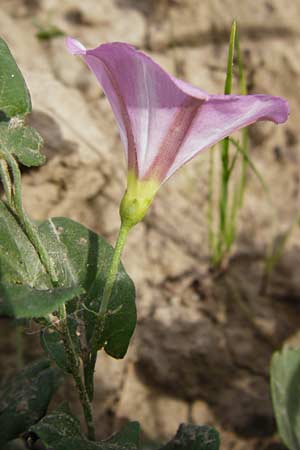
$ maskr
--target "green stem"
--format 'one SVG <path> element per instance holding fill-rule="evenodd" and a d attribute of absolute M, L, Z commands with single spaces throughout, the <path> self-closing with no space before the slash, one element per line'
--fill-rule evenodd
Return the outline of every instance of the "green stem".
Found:
<path fill-rule="evenodd" d="M 0 159 L 0 176 L 3 186 L 7 201 L 10 207 L 12 207 L 12 186 L 11 179 L 7 163 L 4 159 Z"/>
<path fill-rule="evenodd" d="M 227 220 L 229 188 L 230 171 L 229 154 L 229 138 L 225 138 L 222 142 L 221 157 L 222 166 L 220 191 L 219 210 L 219 233 L 217 251 L 217 263 L 221 262 L 224 255 L 224 246 L 226 246 Z M 236 22 L 234 19 L 231 29 L 229 47 L 228 53 L 226 77 L 224 90 L 224 94 L 227 95 L 231 94 L 232 85 L 234 54 L 237 28 Z"/>
<path fill-rule="evenodd" d="M 93 400 L 94 384 L 93 380 L 98 351 L 100 347 L 101 337 L 104 331 L 106 316 L 108 309 L 109 303 L 117 275 L 121 257 L 126 241 L 128 233 L 131 227 L 126 224 L 127 223 L 122 222 L 115 247 L 107 277 L 106 283 L 104 289 L 101 303 L 98 312 L 98 317 L 97 317 L 91 342 L 91 350 L 85 369 L 85 380 L 86 386 L 90 400 Z"/>
<path fill-rule="evenodd" d="M 59 314 L 61 321 L 62 327 L 61 331 L 62 331 L 63 340 L 68 360 L 68 365 L 76 385 L 79 396 L 83 410 L 86 424 L 88 432 L 88 438 L 91 440 L 95 440 L 95 430 L 93 418 L 92 407 L 84 384 L 82 378 L 80 371 L 80 362 L 74 346 L 73 342 L 67 322 L 67 318 L 65 306 L 64 304 L 60 309 Z"/>
<path fill-rule="evenodd" d="M 103 297 L 98 311 L 100 316 L 104 316 L 107 311 L 109 302 L 114 285 L 118 271 L 119 266 L 121 257 L 126 241 L 127 236 L 130 228 L 126 225 L 122 224 L 120 228 L 112 259 L 110 268 L 108 274 L 103 294 Z"/>
<path fill-rule="evenodd" d="M 38 231 L 36 227 L 31 221 L 27 215 L 23 207 L 22 200 L 21 174 L 17 163 L 13 156 L 7 153 L 5 157 L 8 164 L 11 169 L 14 181 L 13 196 L 14 204 L 16 212 L 31 242 L 37 251 L 40 257 L 42 263 L 50 276 L 54 286 L 56 286 L 58 282 L 57 274 L 56 273 L 53 262 L 40 238 Z"/>
<path fill-rule="evenodd" d="M 240 209 L 243 205 L 244 196 L 246 187 L 246 180 L 248 164 L 248 131 L 246 127 L 242 131 L 242 147 L 244 150 L 245 154 L 242 161 L 242 170 L 240 182 L 239 193 L 239 202 L 238 206 Z M 241 50 L 240 48 L 239 35 L 237 31 L 236 38 L 236 42 L 237 62 L 239 75 L 240 85 L 240 93 L 243 95 L 247 95 L 248 91 L 247 86 L 247 82 L 244 69 Z"/>
<path fill-rule="evenodd" d="M 231 94 L 232 85 L 233 69 L 234 55 L 236 38 L 237 30 L 237 25 L 235 19 L 232 23 L 231 31 L 230 35 L 229 46 L 227 64 L 226 79 L 225 81 L 224 94 L 227 95 Z"/>
<path fill-rule="evenodd" d="M 222 161 L 221 174 L 221 183 L 220 202 L 219 206 L 220 210 L 220 227 L 219 250 L 222 254 L 225 237 L 227 225 L 227 220 L 228 198 L 228 187 L 229 189 L 228 183 L 230 174 L 229 169 L 229 139 L 227 138 L 222 141 L 222 152 L 221 157 Z"/>
<path fill-rule="evenodd" d="M 208 235 L 209 245 L 211 256 L 212 261 L 214 261 L 215 257 L 216 250 L 215 245 L 214 219 L 214 152 L 214 147 L 211 147 L 209 154 L 209 162 L 208 185 L 208 216 L 207 214 L 208 222 Z"/>

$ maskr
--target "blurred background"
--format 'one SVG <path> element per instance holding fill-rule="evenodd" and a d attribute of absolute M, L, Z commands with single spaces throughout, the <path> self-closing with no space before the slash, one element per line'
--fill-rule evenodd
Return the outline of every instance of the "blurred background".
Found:
<path fill-rule="evenodd" d="M 209 152 L 202 154 L 177 173 L 160 191 L 147 218 L 131 232 L 123 261 L 137 288 L 138 325 L 128 354 L 123 361 L 110 360 L 102 353 L 98 360 L 95 410 L 99 438 L 106 436 L 128 419 L 140 420 L 145 440 L 160 442 L 172 436 L 181 422 L 213 425 L 222 433 L 223 450 L 279 450 L 269 391 L 269 363 L 272 352 L 288 340 L 298 341 L 297 332 L 300 322 L 300 240 L 298 224 L 290 236 L 265 288 L 265 262 L 268 249 L 293 223 L 299 208 L 300 40 L 300 1 L 293 0 L 125 0 L 0 0 L 0 34 L 7 42 L 25 77 L 32 96 L 33 108 L 32 121 L 44 138 L 48 163 L 42 168 L 23 172 L 26 209 L 34 219 L 41 220 L 51 216 L 67 216 L 102 234 L 113 244 L 119 227 L 118 206 L 124 191 L 126 171 L 121 143 L 111 109 L 96 81 L 81 60 L 70 56 L 65 49 L 64 33 L 77 38 L 89 48 L 108 41 L 125 41 L 145 51 L 171 73 L 211 93 L 222 93 L 225 79 L 228 43 L 232 19 L 237 19 L 249 93 L 264 93 L 286 97 L 292 107 L 288 123 L 277 127 L 270 123 L 252 126 L 249 131 L 250 155 L 269 189 L 267 196 L 256 176 L 250 170 L 244 207 L 239 218 L 237 240 L 225 271 L 217 276 L 210 271 L 207 218 Z M 15 338 L 12 324 L 2 319 L 0 329 L 0 374 L 15 371 Z M 24 331 L 25 360 L 30 361 L 40 353 L 38 333 L 29 326 Z M 71 395 L 68 387 L 61 395 Z"/>

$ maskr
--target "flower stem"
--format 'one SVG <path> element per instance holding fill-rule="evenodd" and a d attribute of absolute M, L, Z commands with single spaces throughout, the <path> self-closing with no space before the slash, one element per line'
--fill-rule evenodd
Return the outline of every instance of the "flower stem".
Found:
<path fill-rule="evenodd" d="M 127 236 L 129 231 L 129 226 L 122 224 L 119 232 L 112 259 L 110 268 L 108 274 L 103 294 L 103 297 L 100 305 L 99 312 L 98 310 L 100 316 L 104 316 L 107 311 L 109 302 L 114 285 L 120 262 L 121 257 L 126 241 Z"/>
<path fill-rule="evenodd" d="M 100 347 L 101 337 L 104 331 L 106 316 L 108 309 L 109 303 L 115 282 L 118 272 L 121 257 L 126 241 L 128 233 L 131 227 L 126 222 L 122 222 L 113 254 L 104 289 L 101 303 L 97 312 L 98 317 L 97 317 L 92 338 L 90 347 L 91 351 L 85 368 L 85 382 L 90 401 L 93 399 L 94 389 L 94 372 L 97 358 L 97 354 Z"/>

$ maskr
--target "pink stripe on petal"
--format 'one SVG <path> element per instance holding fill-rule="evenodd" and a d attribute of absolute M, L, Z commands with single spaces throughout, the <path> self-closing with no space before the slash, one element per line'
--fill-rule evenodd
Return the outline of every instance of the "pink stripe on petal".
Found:
<path fill-rule="evenodd" d="M 170 168 L 174 162 L 179 151 L 184 142 L 187 138 L 190 131 L 193 125 L 193 122 L 203 101 L 191 97 L 187 99 L 177 112 L 165 136 L 156 156 L 143 179 L 155 179 L 161 182 L 164 180 Z"/>

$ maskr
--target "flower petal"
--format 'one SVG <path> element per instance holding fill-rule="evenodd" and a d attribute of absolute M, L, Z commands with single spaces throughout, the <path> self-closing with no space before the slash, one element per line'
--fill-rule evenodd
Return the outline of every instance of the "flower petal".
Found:
<path fill-rule="evenodd" d="M 211 95 L 208 101 L 202 103 L 198 111 L 172 164 L 164 175 L 164 181 L 168 178 L 179 168 L 195 156 L 201 151 L 210 147 L 222 139 L 228 136 L 237 130 L 258 121 L 265 120 L 269 120 L 278 123 L 282 123 L 287 120 L 289 112 L 289 107 L 287 101 L 279 97 L 264 95 L 247 95 L 243 96 L 229 95 Z"/>
<path fill-rule="evenodd" d="M 110 102 L 115 115 L 123 144 L 125 148 L 129 169 L 134 169 L 139 178 L 143 178 L 159 150 L 159 146 L 172 124 L 174 117 L 186 103 L 188 99 L 192 98 L 200 104 L 209 97 L 207 93 L 171 76 L 166 72 L 149 57 L 127 44 L 121 43 L 104 44 L 94 49 L 87 50 L 76 40 L 69 38 L 67 42 L 67 47 L 72 54 L 80 54 L 95 74 L 107 97 Z"/>
<path fill-rule="evenodd" d="M 140 180 L 154 179 L 161 183 L 171 176 L 177 169 L 202 151 L 239 129 L 259 120 L 270 120 L 280 124 L 287 120 L 289 110 L 287 102 L 279 97 L 260 95 L 237 96 L 233 95 L 210 95 L 199 89 L 173 77 L 167 73 L 150 58 L 130 45 L 122 43 L 103 44 L 94 49 L 88 50 L 75 39 L 67 38 L 67 46 L 70 53 L 82 56 L 96 76 L 108 99 L 115 115 L 126 155 L 129 169 L 133 171 Z"/>
<path fill-rule="evenodd" d="M 77 40 L 70 37 L 67 37 L 66 40 L 66 45 L 69 52 L 74 55 L 82 55 L 86 53 L 86 48 L 78 41 Z"/>

